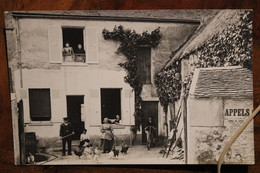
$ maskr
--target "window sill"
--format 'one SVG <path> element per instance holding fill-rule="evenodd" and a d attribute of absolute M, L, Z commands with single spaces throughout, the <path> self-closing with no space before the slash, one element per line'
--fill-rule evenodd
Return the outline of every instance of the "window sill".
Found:
<path fill-rule="evenodd" d="M 131 125 L 117 124 L 111 124 L 112 128 L 115 129 L 123 129 L 127 126 L 131 126 Z M 90 125 L 90 127 L 100 127 L 102 124 L 98 125 Z"/>
<path fill-rule="evenodd" d="M 64 66 L 87 66 L 87 63 L 79 62 L 62 62 L 61 65 Z"/>
<path fill-rule="evenodd" d="M 111 124 L 113 129 L 124 129 L 126 125 L 120 124 Z"/>
<path fill-rule="evenodd" d="M 38 121 L 40 122 L 33 122 L 25 123 L 26 125 L 31 126 L 53 126 L 53 123 L 48 121 L 49 122 Z"/>

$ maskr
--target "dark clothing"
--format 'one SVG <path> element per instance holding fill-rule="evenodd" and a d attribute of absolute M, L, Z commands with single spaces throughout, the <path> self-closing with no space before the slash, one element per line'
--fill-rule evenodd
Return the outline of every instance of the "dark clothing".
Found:
<path fill-rule="evenodd" d="M 120 123 L 120 119 L 116 119 L 115 122 L 116 123 Z"/>
<path fill-rule="evenodd" d="M 65 155 L 66 149 L 65 150 L 66 146 L 66 142 L 68 146 L 68 153 L 70 156 L 71 152 L 71 145 L 72 141 L 70 137 L 70 139 L 68 138 L 63 138 L 62 141 L 62 154 Z"/>
<path fill-rule="evenodd" d="M 153 121 L 151 122 L 148 121 L 146 125 L 147 126 L 145 127 L 150 126 L 156 127 L 155 123 Z"/>
<path fill-rule="evenodd" d="M 67 137 L 64 137 L 73 133 L 73 129 L 70 123 L 67 124 L 67 125 L 63 123 L 60 126 L 60 136 L 63 137 L 62 140 L 62 153 L 64 156 L 65 152 L 66 142 L 68 145 L 68 154 L 71 154 L 71 147 L 72 135 Z"/>
<path fill-rule="evenodd" d="M 110 152 L 112 148 L 114 143 L 114 139 L 110 140 L 108 140 L 104 139 L 104 145 L 103 143 L 104 147 L 103 145 L 103 150 L 105 153 L 109 153 Z"/>
<path fill-rule="evenodd" d="M 154 128 L 156 128 L 156 126 L 154 122 L 153 121 L 149 122 L 149 120 L 146 125 L 146 127 L 150 126 L 155 127 L 153 128 L 151 128 L 151 133 L 153 134 L 153 138 L 156 138 L 157 134 L 156 135 L 156 130 Z M 146 128 L 147 131 L 149 128 Z"/>
<path fill-rule="evenodd" d="M 72 126 L 69 122 L 66 126 L 63 122 L 60 126 L 60 136 L 62 137 L 72 134 L 73 130 Z"/>
<path fill-rule="evenodd" d="M 84 147 L 85 142 L 87 142 L 87 143 L 91 141 L 89 139 L 85 139 L 85 140 L 80 141 L 79 147 L 80 149 L 83 145 Z"/>
<path fill-rule="evenodd" d="M 83 49 L 76 49 L 75 52 L 75 54 L 85 54 L 85 50 Z"/>

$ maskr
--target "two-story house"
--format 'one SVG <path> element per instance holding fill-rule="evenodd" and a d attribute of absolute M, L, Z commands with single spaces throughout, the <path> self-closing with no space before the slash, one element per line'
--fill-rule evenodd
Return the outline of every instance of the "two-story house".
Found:
<path fill-rule="evenodd" d="M 162 38 L 157 48 L 141 47 L 137 56 L 143 57 L 142 76 L 143 89 L 142 96 L 143 101 L 144 121 L 150 116 L 154 116 L 159 136 L 165 136 L 164 123 L 164 114 L 159 102 L 154 85 L 154 74 L 157 70 L 162 68 L 169 59 L 171 52 L 178 49 L 193 33 L 198 27 L 201 21 L 212 15 L 212 11 L 172 11 L 126 11 L 122 12 L 112 11 L 85 11 L 63 12 L 59 11 L 53 12 L 5 12 L 6 24 L 6 30 L 11 90 L 13 98 L 18 102 L 23 101 L 24 132 L 35 132 L 40 145 L 44 146 L 59 137 L 59 128 L 63 117 L 68 117 L 76 132 L 74 139 L 78 141 L 81 128 L 86 128 L 92 140 L 98 142 L 100 135 L 100 126 L 105 117 L 112 119 L 118 114 L 121 119 L 121 125 L 114 125 L 115 140 L 123 138 L 128 142 L 131 136 L 130 128 L 134 123 L 134 91 L 124 80 L 125 70 L 117 65 L 125 61 L 125 57 L 115 53 L 121 42 L 105 40 L 102 35 L 103 28 L 112 31 L 115 26 L 121 25 L 140 34 L 145 31 L 151 32 L 160 26 Z M 140 143 L 147 138 L 141 130 L 137 135 L 136 143 Z M 14 134 L 19 133 L 14 130 Z"/>

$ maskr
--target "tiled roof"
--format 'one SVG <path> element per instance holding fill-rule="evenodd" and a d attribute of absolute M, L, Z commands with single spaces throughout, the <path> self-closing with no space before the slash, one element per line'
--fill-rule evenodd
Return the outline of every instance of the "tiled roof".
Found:
<path fill-rule="evenodd" d="M 246 97 L 253 97 L 253 90 L 252 73 L 250 70 L 240 67 L 224 67 L 222 68 L 203 68 L 199 69 L 198 77 L 197 82 L 195 86 L 195 90 L 193 95 L 196 97 L 237 97 L 241 98 Z"/>
<path fill-rule="evenodd" d="M 80 11 L 13 11 L 12 13 L 16 15 L 38 15 L 42 14 L 46 17 L 50 15 L 63 16 L 90 16 L 95 17 L 93 16 L 106 17 L 123 17 L 142 18 L 163 19 L 174 19 L 191 20 L 200 21 L 204 18 L 211 14 L 214 11 L 218 11 L 216 10 L 121 10 L 90 10 L 82 11 L 84 10 Z"/>

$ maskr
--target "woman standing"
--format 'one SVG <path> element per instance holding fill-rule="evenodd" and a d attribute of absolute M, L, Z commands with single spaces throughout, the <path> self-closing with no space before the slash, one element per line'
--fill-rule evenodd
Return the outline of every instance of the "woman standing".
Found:
<path fill-rule="evenodd" d="M 110 152 L 112 148 L 114 141 L 114 135 L 112 131 L 113 131 L 111 124 L 109 124 L 109 122 L 108 118 L 104 118 L 104 124 L 101 125 L 101 130 L 100 130 L 102 134 L 101 139 L 101 147 L 103 144 L 103 152 L 106 153 Z"/>
<path fill-rule="evenodd" d="M 66 43 L 65 41 L 65 45 L 62 52 L 63 56 L 64 61 L 63 59 L 63 61 L 68 62 L 73 62 L 74 60 L 74 53 L 73 49 L 70 45 L 70 42 L 67 41 Z"/>

